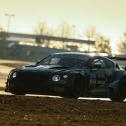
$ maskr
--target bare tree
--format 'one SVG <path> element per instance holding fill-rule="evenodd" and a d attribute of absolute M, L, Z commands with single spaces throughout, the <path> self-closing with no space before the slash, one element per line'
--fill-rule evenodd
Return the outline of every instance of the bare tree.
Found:
<path fill-rule="evenodd" d="M 62 22 L 59 26 L 57 32 L 58 36 L 66 38 L 75 38 L 76 32 L 76 26 L 75 25 L 71 25 L 65 22 Z M 63 48 L 65 48 L 65 45 L 63 40 Z"/>
<path fill-rule="evenodd" d="M 104 36 L 100 35 L 101 34 L 97 32 L 95 27 L 91 27 L 87 29 L 85 33 L 85 37 L 86 36 L 88 40 L 94 40 L 95 41 L 95 45 L 93 46 L 97 51 L 98 52 L 111 53 L 111 49 L 110 42 L 109 38 L 108 38 Z M 89 52 L 90 50 L 90 44 L 88 50 Z"/>
<path fill-rule="evenodd" d="M 58 31 L 58 36 L 63 37 L 70 37 L 68 38 L 73 37 L 74 27 L 76 27 L 65 22 L 63 22 L 59 25 L 58 29 L 57 33 Z"/>
<path fill-rule="evenodd" d="M 126 53 L 126 32 L 124 32 L 122 38 L 118 44 L 118 51 L 121 53 Z"/>
<path fill-rule="evenodd" d="M 53 35 L 54 34 L 54 30 L 48 27 L 47 23 L 45 22 L 39 22 L 36 27 L 34 31 L 35 34 L 38 35 Z M 40 39 L 42 40 L 38 40 L 37 43 L 40 44 L 46 44 L 44 45 L 49 46 L 50 42 L 48 40 Z"/>
<path fill-rule="evenodd" d="M 99 36 L 97 39 L 95 46 L 96 50 L 99 52 L 111 54 L 111 49 L 110 42 L 109 38 L 108 38 L 104 36 Z"/>
<path fill-rule="evenodd" d="M 48 27 L 46 22 L 38 22 L 38 23 L 34 31 L 35 34 L 40 35 L 46 35 L 47 33 L 47 31 Z"/>
<path fill-rule="evenodd" d="M 98 34 L 95 27 L 91 26 L 93 27 L 90 27 L 86 30 L 85 35 L 86 36 L 88 40 L 93 40 L 91 39 L 96 40 L 98 35 Z"/>
<path fill-rule="evenodd" d="M 98 36 L 98 34 L 95 27 L 91 26 L 93 27 L 89 27 L 84 34 L 85 34 L 85 37 L 89 40 L 87 41 L 94 40 L 96 41 Z M 88 44 L 88 52 L 90 52 L 90 46 L 92 45 Z"/>

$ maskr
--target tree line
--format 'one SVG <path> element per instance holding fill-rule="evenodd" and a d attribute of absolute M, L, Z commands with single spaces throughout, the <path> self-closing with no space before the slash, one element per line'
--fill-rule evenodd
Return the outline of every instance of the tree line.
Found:
<path fill-rule="evenodd" d="M 49 26 L 46 21 L 41 21 L 39 22 L 38 22 L 33 32 L 34 34 L 39 35 L 45 35 L 61 37 L 70 38 L 79 38 L 87 40 L 91 40 L 95 41 L 95 44 L 91 46 L 91 48 L 95 48 L 94 49 L 96 52 L 105 53 L 111 54 L 112 53 L 112 49 L 111 44 L 110 46 L 111 41 L 109 37 L 103 35 L 97 31 L 96 27 L 90 27 L 85 30 L 81 35 L 77 33 L 77 27 L 74 25 L 69 24 L 66 22 L 65 21 L 60 24 L 57 28 L 58 29 L 54 29 L 50 27 Z M 118 51 L 126 54 L 126 32 L 124 32 L 122 36 L 122 37 L 118 43 Z M 54 44 L 54 45 L 59 47 L 61 48 L 65 48 L 67 44 L 63 42 L 53 44 L 55 43 L 52 41 L 42 40 L 37 42 L 39 43 L 37 44 L 45 44 L 45 46 L 50 47 Z M 0 35 L 0 39 L 6 38 L 5 35 L 1 34 Z M 86 46 L 79 45 L 80 47 L 84 47 Z M 3 30 L 1 27 L 0 30 L 0 31 L 4 31 Z M 75 45 L 75 43 L 71 43 L 71 45 Z M 90 48 L 90 45 L 89 47 L 87 47 L 85 48 Z M 1 33 L 3 32 L 0 32 Z"/>
<path fill-rule="evenodd" d="M 62 22 L 56 30 L 53 29 L 47 26 L 49 25 L 45 22 L 39 22 L 36 27 L 34 31 L 35 34 L 40 35 L 49 35 L 62 37 L 71 38 L 76 38 L 80 37 L 80 36 L 78 36 L 76 31 L 76 27 L 75 25 L 71 25 L 66 22 Z M 96 52 L 107 53 L 111 54 L 112 50 L 111 51 L 110 40 L 108 37 L 104 36 L 97 32 L 96 28 L 95 27 L 91 27 L 87 29 L 81 36 L 81 38 L 89 40 L 91 40 L 95 41 L 95 44 L 91 47 L 94 48 Z M 42 40 L 42 43 L 46 43 L 48 47 L 48 43 L 50 46 L 50 43 L 46 40 Z M 62 46 L 64 46 L 63 44 Z"/>

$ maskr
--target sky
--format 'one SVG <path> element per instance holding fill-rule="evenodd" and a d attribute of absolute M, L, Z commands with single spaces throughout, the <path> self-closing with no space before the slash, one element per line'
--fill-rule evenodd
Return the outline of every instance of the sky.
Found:
<path fill-rule="evenodd" d="M 121 39 L 123 32 L 126 32 L 126 0 L 0 0 L 0 26 L 7 30 L 8 16 L 5 16 L 5 13 L 13 14 L 16 15 L 12 17 L 11 16 L 9 32 L 14 32 L 33 33 L 33 32 L 39 21 L 46 21 L 48 25 L 54 28 L 58 27 L 61 23 L 61 22 L 65 21 L 72 25 L 76 26 L 76 30 L 79 32 L 83 32 L 88 28 L 93 26 L 96 27 L 96 30 L 103 35 L 105 35 L 110 38 L 112 46 L 114 49 L 116 47 L 116 43 Z"/>

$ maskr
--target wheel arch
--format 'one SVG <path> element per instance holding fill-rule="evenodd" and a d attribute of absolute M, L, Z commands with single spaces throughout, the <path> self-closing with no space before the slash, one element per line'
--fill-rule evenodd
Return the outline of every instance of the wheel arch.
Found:
<path fill-rule="evenodd" d="M 121 80 L 117 80 L 112 83 L 108 88 L 110 89 L 108 89 L 109 91 L 109 96 L 112 101 L 123 101 L 126 97 L 126 79 L 122 78 Z"/>

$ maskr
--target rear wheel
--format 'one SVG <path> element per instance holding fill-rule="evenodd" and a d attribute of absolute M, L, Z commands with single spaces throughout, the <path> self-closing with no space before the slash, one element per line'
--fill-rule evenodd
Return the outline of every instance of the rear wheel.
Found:
<path fill-rule="evenodd" d="M 109 91 L 109 96 L 111 100 L 111 101 L 118 102 L 123 102 L 125 99 L 125 95 L 120 91 L 119 91 L 116 93 L 115 93 L 113 88 L 110 88 Z"/>
<path fill-rule="evenodd" d="M 123 102 L 125 100 L 126 94 L 126 80 L 122 80 L 120 83 L 120 84 L 116 93 L 115 93 L 113 88 L 110 88 L 109 90 L 109 94 L 110 98 L 112 101 Z"/>

